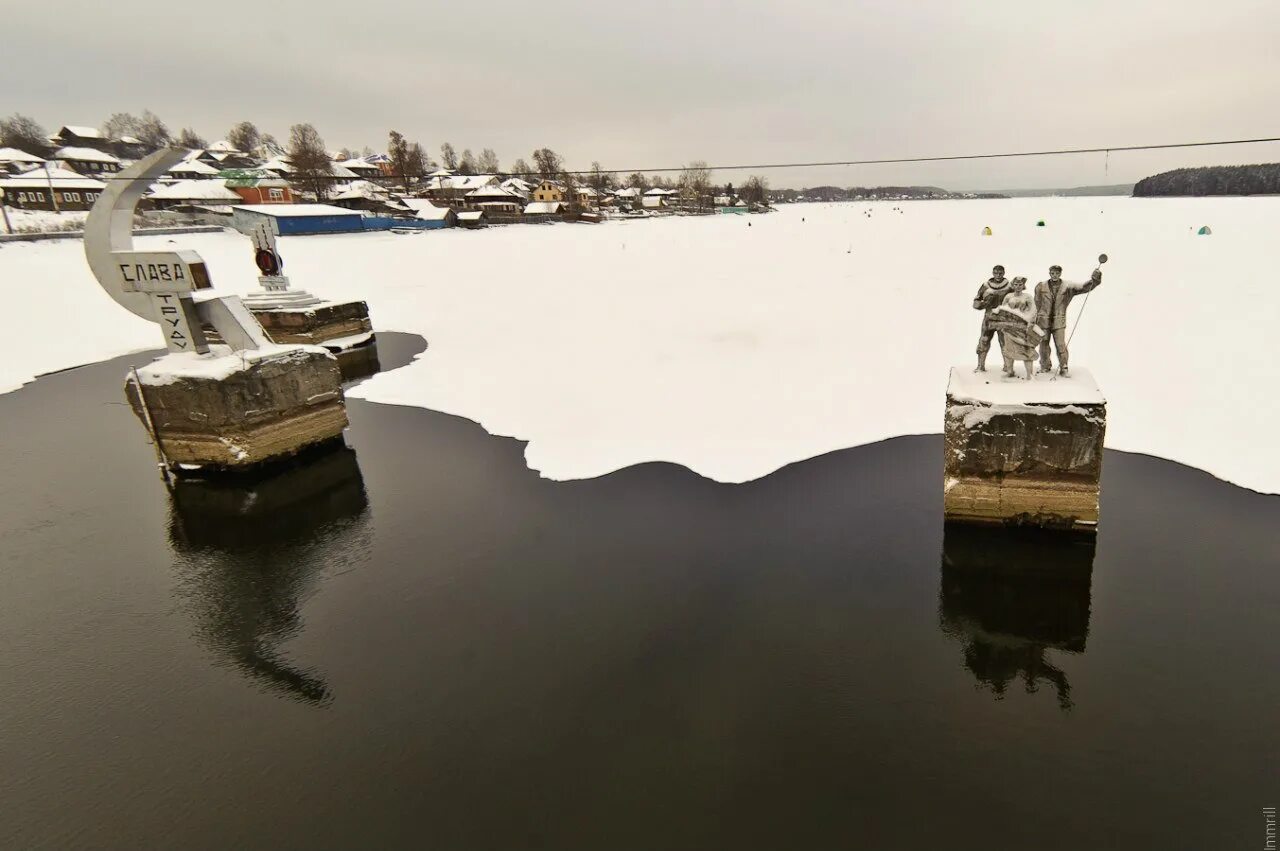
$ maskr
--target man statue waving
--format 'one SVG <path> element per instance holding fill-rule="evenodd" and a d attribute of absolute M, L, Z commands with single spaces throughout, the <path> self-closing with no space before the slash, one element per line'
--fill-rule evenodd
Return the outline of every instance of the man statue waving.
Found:
<path fill-rule="evenodd" d="M 1036 323 L 1047 334 L 1039 346 L 1041 371 L 1046 372 L 1052 368 L 1050 353 L 1051 340 L 1057 352 L 1060 376 L 1067 377 L 1069 357 L 1067 331 L 1067 313 L 1070 302 L 1075 295 L 1090 292 L 1100 285 L 1102 277 L 1101 269 L 1095 269 L 1089 281 L 1080 284 L 1061 280 L 1062 266 L 1054 265 L 1049 268 L 1049 280 L 1038 283 L 1035 289 Z"/>

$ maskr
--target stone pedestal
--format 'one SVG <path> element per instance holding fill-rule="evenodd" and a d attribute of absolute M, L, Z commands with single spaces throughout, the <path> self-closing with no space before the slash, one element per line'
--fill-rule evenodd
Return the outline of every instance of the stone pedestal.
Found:
<path fill-rule="evenodd" d="M 166 460 L 176 472 L 201 469 L 244 470 L 290 457 L 307 448 L 339 439 L 348 423 L 337 360 L 322 348 L 305 346 L 276 346 L 232 354 L 227 346 L 217 345 L 207 357 L 188 353 L 167 355 L 138 370 L 142 398 L 131 376 L 125 387 L 129 402 L 146 427 L 148 415 Z"/>
<path fill-rule="evenodd" d="M 376 339 L 368 313 L 367 303 L 363 301 L 335 302 L 322 301 L 304 291 L 292 290 L 277 292 L 264 290 L 244 297 L 243 302 L 249 309 L 272 341 L 278 344 L 298 344 L 322 346 L 336 356 L 344 383 L 379 372 Z M 214 341 L 219 338 L 206 328 L 206 337 Z"/>
<path fill-rule="evenodd" d="M 1030 381 L 1002 377 L 999 372 L 977 373 L 958 367 L 952 369 L 946 397 L 944 510 L 947 521 L 1002 525 L 1019 525 L 1091 533 L 1096 532 L 1099 515 L 1099 491 L 1106 412 L 1105 401 L 1088 370 L 1075 369 L 1069 379 L 1043 374 Z"/>

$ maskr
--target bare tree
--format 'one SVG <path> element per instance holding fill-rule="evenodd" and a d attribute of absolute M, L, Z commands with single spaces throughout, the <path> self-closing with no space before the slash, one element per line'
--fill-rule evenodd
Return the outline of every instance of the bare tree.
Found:
<path fill-rule="evenodd" d="M 564 187 L 565 202 L 569 213 L 576 216 L 581 210 L 581 204 L 578 192 L 578 181 L 575 175 L 570 172 L 562 172 L 559 177 Z"/>
<path fill-rule="evenodd" d="M 50 147 L 45 129 L 33 119 L 25 115 L 16 113 L 11 116 L 0 120 L 0 145 L 16 148 L 30 154 L 41 156 L 49 152 Z"/>
<path fill-rule="evenodd" d="M 534 171 L 523 158 L 518 158 L 512 165 L 510 173 L 513 175 L 527 178 L 532 175 Z"/>
<path fill-rule="evenodd" d="M 751 203 L 762 204 L 768 204 L 768 182 L 766 178 L 752 174 L 747 180 L 741 188 L 741 195 L 743 199 Z"/>
<path fill-rule="evenodd" d="M 160 148 L 168 145 L 171 139 L 170 133 L 166 125 L 157 115 L 145 109 L 139 121 L 138 131 L 135 135 L 147 146 L 153 148 Z"/>
<path fill-rule="evenodd" d="M 634 172 L 627 178 L 627 187 L 637 189 L 643 191 L 650 187 L 644 175 L 638 172 Z"/>
<path fill-rule="evenodd" d="M 470 149 L 465 148 L 458 162 L 458 173 L 465 175 L 472 175 L 477 173 L 477 165 Z"/>
<path fill-rule="evenodd" d="M 392 130 L 389 134 L 387 150 L 387 155 L 390 161 L 392 176 L 400 178 L 404 190 L 408 193 L 410 182 L 409 143 L 399 131 Z"/>
<path fill-rule="evenodd" d="M 361 151 L 361 157 L 369 157 L 374 155 L 375 153 L 372 148 L 368 146 L 364 146 Z"/>
<path fill-rule="evenodd" d="M 176 144 L 180 147 L 192 149 L 202 149 L 207 148 L 208 144 L 206 140 L 202 137 L 192 128 L 183 128 L 179 135 Z"/>
<path fill-rule="evenodd" d="M 543 178 L 551 178 L 564 171 L 562 158 L 550 148 L 544 147 L 534 151 L 532 155 L 536 169 Z"/>
<path fill-rule="evenodd" d="M 687 164 L 682 171 L 679 181 L 679 185 L 683 195 L 689 199 L 696 209 L 702 210 L 709 194 L 711 185 L 711 171 L 706 162 L 699 160 Z"/>
<path fill-rule="evenodd" d="M 426 154 L 425 150 L 420 143 L 414 142 L 408 148 L 406 159 L 406 173 L 412 177 L 419 178 L 426 174 L 430 161 Z"/>
<path fill-rule="evenodd" d="M 332 174 L 332 165 L 324 144 L 323 140 L 313 125 L 306 123 L 291 126 L 288 155 L 293 169 L 292 179 L 303 184 L 307 188 L 313 191 L 318 202 L 326 198 L 327 182 L 326 178 Z"/>
<path fill-rule="evenodd" d="M 458 168 L 458 160 L 457 155 L 451 143 L 446 142 L 442 144 L 440 149 L 443 167 L 451 171 L 456 171 Z"/>
<path fill-rule="evenodd" d="M 104 136 L 112 140 L 118 140 L 126 136 L 141 138 L 141 120 L 132 114 L 123 112 L 112 113 L 110 118 L 102 125 L 101 130 Z"/>
<path fill-rule="evenodd" d="M 499 160 L 495 152 L 490 148 L 483 148 L 476 162 L 477 171 L 482 174 L 495 174 L 501 171 Z"/>
<path fill-rule="evenodd" d="M 347 147 L 343 147 L 339 149 L 338 158 L 341 161 L 347 161 L 356 158 L 356 155 L 352 149 Z"/>
<path fill-rule="evenodd" d="M 588 183 L 597 193 L 598 197 L 602 197 L 604 190 L 613 189 L 617 184 L 617 180 L 616 175 L 610 172 L 606 172 L 602 170 L 598 161 L 593 161 L 591 165 L 591 172 L 588 178 Z"/>
<path fill-rule="evenodd" d="M 227 134 L 226 139 L 231 146 L 238 151 L 252 153 L 258 148 L 262 140 L 259 130 L 251 121 L 241 121 L 232 127 Z"/>

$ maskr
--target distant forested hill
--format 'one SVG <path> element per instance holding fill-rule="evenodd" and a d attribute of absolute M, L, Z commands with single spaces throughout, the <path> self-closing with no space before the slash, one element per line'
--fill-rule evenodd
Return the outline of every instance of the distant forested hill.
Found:
<path fill-rule="evenodd" d="M 1135 197 L 1280 194 L 1280 163 L 1263 164 L 1232 166 L 1217 166 L 1177 169 L 1147 177 L 1136 183 L 1132 192 Z"/>

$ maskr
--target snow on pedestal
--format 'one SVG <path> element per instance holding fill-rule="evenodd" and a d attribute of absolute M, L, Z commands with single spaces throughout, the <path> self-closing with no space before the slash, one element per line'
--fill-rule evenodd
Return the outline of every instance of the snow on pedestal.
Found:
<path fill-rule="evenodd" d="M 1103 442 L 1106 422 L 1106 402 L 1088 370 L 1074 369 L 1068 379 L 1044 373 L 1031 380 L 1005 378 L 998 372 L 976 373 L 961 367 L 952 368 L 946 396 L 944 511 L 946 520 L 990 524 L 1021 525 L 1086 532 L 1096 532 Z"/>
<path fill-rule="evenodd" d="M 228 346 L 214 345 L 208 355 L 189 353 L 169 354 L 136 371 L 147 410 L 142 410 L 138 384 L 130 378 L 126 386 L 127 397 L 136 414 L 153 430 L 168 464 L 180 471 L 193 468 L 242 469 L 293 456 L 305 448 L 339 439 L 348 422 L 336 358 L 320 346 L 276 345 L 254 350 L 232 352 Z"/>

